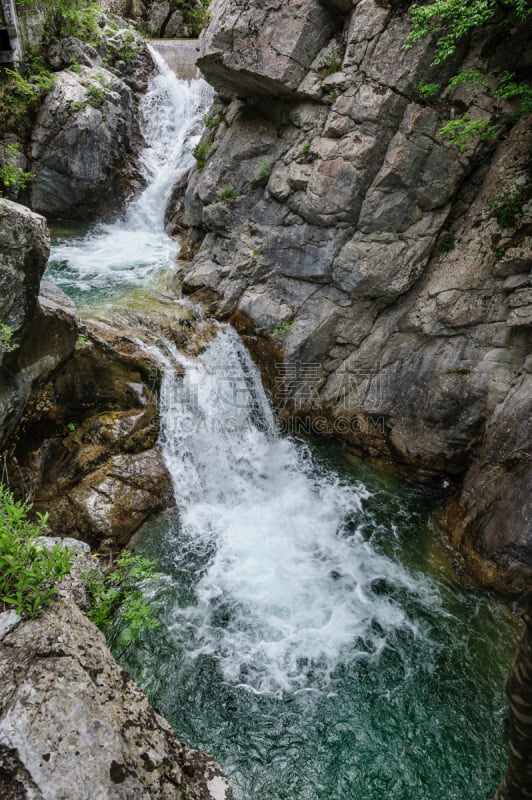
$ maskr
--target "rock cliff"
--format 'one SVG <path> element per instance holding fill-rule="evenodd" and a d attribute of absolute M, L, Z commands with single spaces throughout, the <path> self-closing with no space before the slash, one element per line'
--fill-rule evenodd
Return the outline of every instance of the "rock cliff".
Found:
<path fill-rule="evenodd" d="M 532 208 L 530 202 L 530 117 L 514 122 L 515 103 L 494 98 L 490 87 L 445 89 L 435 103 L 426 103 L 418 86 L 423 83 L 445 84 L 453 73 L 474 68 L 498 75 L 507 70 L 526 77 L 530 69 L 530 27 L 516 25 L 464 42 L 454 57 L 440 67 L 431 67 L 435 45 L 428 39 L 404 51 L 410 25 L 404 4 L 379 0 L 297 0 L 258 2 L 214 0 L 211 23 L 202 38 L 199 66 L 218 92 L 199 151 L 198 166 L 189 181 L 180 225 L 188 231 L 195 258 L 181 270 L 184 291 L 205 302 L 218 317 L 237 319 L 241 329 L 274 339 L 284 348 L 284 365 L 277 375 L 276 403 L 316 429 L 341 436 L 364 454 L 391 458 L 423 474 L 444 475 L 464 487 L 444 514 L 448 532 L 479 582 L 517 592 L 529 584 L 532 573 L 532 536 L 530 498 L 531 325 Z M 444 121 L 466 111 L 475 119 L 488 115 L 500 133 L 497 141 L 475 141 L 461 150 L 446 143 L 439 132 Z M 516 216 L 508 222 L 503 203 L 520 198 Z"/>

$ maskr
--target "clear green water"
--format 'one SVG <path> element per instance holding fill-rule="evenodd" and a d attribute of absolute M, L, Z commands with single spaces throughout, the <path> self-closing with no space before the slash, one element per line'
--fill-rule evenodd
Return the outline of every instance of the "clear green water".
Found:
<path fill-rule="evenodd" d="M 132 548 L 156 560 L 166 578 L 150 591 L 161 627 L 145 634 L 120 660 L 142 685 L 158 710 L 171 722 L 180 738 L 189 745 L 204 749 L 218 759 L 229 777 L 236 800 L 447 800 L 487 800 L 492 797 L 504 768 L 506 757 L 504 679 L 515 650 L 520 627 L 507 607 L 474 590 L 461 588 L 454 582 L 446 554 L 430 524 L 431 513 L 441 500 L 441 493 L 375 472 L 331 447 L 318 445 L 312 448 L 319 469 L 333 470 L 343 480 L 358 487 L 360 480 L 371 492 L 341 535 L 356 527 L 377 552 L 390 557 L 430 589 L 426 597 L 397 585 L 385 576 L 373 583 L 374 591 L 400 606 L 414 624 L 412 629 L 401 627 L 388 636 L 379 654 L 359 658 L 364 642 L 353 642 L 352 658 L 343 658 L 327 678 L 310 665 L 306 690 L 259 694 L 224 677 L 217 654 L 186 655 L 196 636 L 194 618 L 178 611 L 195 605 L 197 588 L 213 555 L 211 549 L 191 546 L 176 510 L 162 515 L 137 534 Z M 217 623 L 222 628 L 229 623 L 222 612 Z"/>

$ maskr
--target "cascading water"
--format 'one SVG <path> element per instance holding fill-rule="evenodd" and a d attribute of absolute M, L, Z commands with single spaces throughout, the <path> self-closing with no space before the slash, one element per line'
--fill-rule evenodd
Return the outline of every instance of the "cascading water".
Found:
<path fill-rule="evenodd" d="M 146 631 L 119 657 L 187 744 L 205 749 L 221 762 L 232 782 L 236 800 L 490 800 L 502 773 L 506 752 L 503 730 L 505 671 L 512 658 L 516 632 L 510 615 L 498 604 L 454 585 L 445 554 L 428 522 L 438 497 L 428 489 L 377 475 L 339 455 L 334 448 L 282 438 L 255 367 L 233 330 L 222 326 L 200 356 L 185 356 L 166 341 L 156 347 L 165 369 L 160 395 L 161 445 L 173 482 L 177 508 L 148 523 L 135 539 L 134 548 L 157 560 L 165 578 L 147 588 L 160 626 Z M 84 236 L 55 244 L 48 276 L 84 304 L 88 297 L 104 301 L 125 288 L 148 286 L 158 270 L 171 266 L 179 246 L 164 233 L 164 210 L 171 184 L 193 163 L 191 153 L 211 91 L 203 81 L 180 82 L 154 54 L 159 69 L 141 105 L 141 124 L 147 145 L 141 160 L 147 187 L 115 224 L 100 225 Z"/>
<path fill-rule="evenodd" d="M 160 444 L 173 480 L 177 509 L 146 525 L 131 546 L 158 561 L 166 579 L 147 590 L 161 626 L 144 634 L 122 657 L 162 713 L 170 719 L 182 739 L 217 756 L 231 778 L 236 799 L 337 800 L 450 800 L 460 797 L 489 800 L 498 781 L 506 752 L 502 730 L 504 665 L 512 658 L 511 621 L 504 619 L 498 606 L 450 585 L 443 570 L 444 558 L 427 526 L 431 495 L 418 487 L 391 487 L 367 473 L 363 482 L 339 463 L 330 465 L 307 444 L 281 437 L 257 372 L 236 332 L 223 326 L 199 357 L 184 356 L 168 343 L 159 354 L 165 365 L 160 397 L 161 429 Z"/>
<path fill-rule="evenodd" d="M 188 656 L 214 655 L 225 679 L 262 693 L 322 687 L 340 662 L 376 657 L 392 634 L 399 629 L 415 636 L 418 628 L 400 606 L 371 587 L 383 578 L 394 586 L 436 603 L 436 593 L 429 583 L 417 580 L 389 559 L 378 554 L 353 524 L 368 493 L 362 483 L 348 484 L 326 471 L 317 471 L 308 449 L 280 436 L 257 371 L 236 332 L 225 327 L 196 362 L 174 353 L 174 358 L 186 368 L 185 380 L 178 379 L 171 365 L 166 369 L 161 394 L 161 445 L 173 483 L 185 548 L 213 553 L 195 588 L 195 606 L 174 609 L 174 625 L 195 629 L 194 641 L 188 644 Z"/>
<path fill-rule="evenodd" d="M 157 71 L 140 103 L 139 125 L 147 145 L 140 157 L 141 170 L 146 183 L 145 189 L 128 204 L 122 217 L 114 223 L 102 224 L 80 237 L 59 239 L 52 248 L 47 275 L 63 289 L 78 297 L 84 293 L 96 291 L 111 294 L 130 286 L 144 285 L 148 279 L 160 270 L 171 267 L 179 250 L 177 242 L 166 234 L 164 228 L 164 214 L 170 191 L 175 181 L 193 166 L 192 150 L 201 133 L 201 119 L 212 100 L 212 89 L 204 80 L 187 81 L 178 79 L 155 50 L 150 49 Z"/>

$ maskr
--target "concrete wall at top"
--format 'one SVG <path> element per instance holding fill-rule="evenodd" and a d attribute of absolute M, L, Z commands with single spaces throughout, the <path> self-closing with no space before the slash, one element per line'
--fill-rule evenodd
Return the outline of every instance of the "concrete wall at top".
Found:
<path fill-rule="evenodd" d="M 147 41 L 164 59 L 172 71 L 174 71 L 179 78 L 188 80 L 199 77 L 199 71 L 196 65 L 199 55 L 198 40 L 158 39 L 152 39 Z"/>

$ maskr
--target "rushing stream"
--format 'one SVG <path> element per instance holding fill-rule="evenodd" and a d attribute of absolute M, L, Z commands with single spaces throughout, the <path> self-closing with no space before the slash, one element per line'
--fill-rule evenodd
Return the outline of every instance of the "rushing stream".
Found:
<path fill-rule="evenodd" d="M 165 367 L 160 396 L 161 423 L 160 444 L 173 481 L 177 507 L 144 525 L 131 547 L 157 560 L 164 578 L 145 587 L 160 623 L 119 656 L 187 744 L 205 749 L 223 764 L 238 800 L 489 800 L 501 776 L 506 756 L 504 678 L 519 634 L 509 609 L 490 598 L 458 586 L 430 518 L 442 493 L 373 471 L 329 445 L 282 437 L 257 371 L 237 334 L 222 324 L 200 356 L 180 353 L 169 343 L 159 342 L 158 354 Z M 178 246 L 164 234 L 164 201 L 174 180 L 191 165 L 190 153 L 210 91 L 202 81 L 182 82 L 161 65 L 142 106 L 142 121 L 147 147 L 143 159 L 147 187 L 117 222 L 68 239 L 63 231 L 57 236 L 48 275 L 81 303 L 106 300 L 128 287 L 147 286 L 159 270 L 170 267 Z"/>

